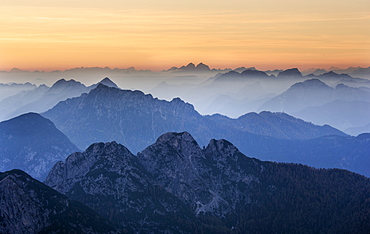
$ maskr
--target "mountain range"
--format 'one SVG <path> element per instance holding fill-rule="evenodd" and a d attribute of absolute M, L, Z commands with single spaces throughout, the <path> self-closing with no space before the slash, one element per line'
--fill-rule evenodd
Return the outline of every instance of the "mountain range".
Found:
<path fill-rule="evenodd" d="M 87 205 L 119 227 L 137 233 L 157 232 L 180 233 L 316 233 L 322 232 L 328 233 L 367 233 L 370 229 L 368 212 L 370 208 L 369 196 L 370 182 L 368 178 L 347 171 L 335 169 L 314 169 L 303 165 L 266 162 L 247 157 L 227 140 L 211 140 L 207 146 L 202 149 L 188 132 L 166 133 L 159 137 L 156 142 L 134 156 L 127 148 L 115 142 L 91 144 L 85 152 L 72 154 L 63 162 L 57 162 L 49 174 L 45 183 L 60 192 Z"/>
<path fill-rule="evenodd" d="M 348 169 L 366 175 L 370 175 L 369 169 L 363 165 L 369 164 L 369 142 L 348 136 L 341 132 L 329 126 L 316 126 L 287 115 L 264 112 L 258 115 L 254 114 L 243 116 L 237 119 L 232 119 L 218 115 L 204 116 L 195 111 L 193 106 L 177 98 L 169 102 L 157 99 L 138 91 L 120 90 L 116 88 L 111 88 L 100 84 L 87 94 L 61 102 L 53 108 L 42 115 L 54 122 L 57 127 L 79 148 L 84 149 L 94 142 L 101 142 L 116 141 L 125 145 L 132 151 L 136 152 L 153 142 L 157 137 L 166 132 L 174 132 L 189 131 L 201 145 L 205 145 L 210 138 L 217 138 L 226 139 L 234 143 L 245 154 L 267 160 L 286 162 L 296 162 L 318 167 L 336 167 Z"/>
<path fill-rule="evenodd" d="M 311 79 L 301 82 L 297 83 L 292 86 L 287 90 L 281 94 L 276 97 L 271 99 L 260 107 L 261 110 L 280 111 L 280 112 L 284 111 L 289 113 L 296 112 L 302 110 L 307 107 L 315 106 L 319 106 L 336 100 L 351 101 L 370 101 L 370 93 L 359 88 L 349 87 L 343 84 L 338 84 L 335 88 L 331 88 L 323 82 L 317 79 Z"/>
<path fill-rule="evenodd" d="M 4 100 L 0 101 L 0 118 L 9 119 L 0 123 L 0 172 L 0 192 L 0 233 L 370 233 L 370 168 L 370 134 L 365 132 L 370 123 L 367 119 L 370 100 L 369 81 L 335 71 L 313 70 L 308 74 L 297 69 L 266 71 L 243 67 L 236 69 L 215 70 L 202 63 L 191 64 L 157 73 L 156 78 L 144 76 L 154 73 L 132 69 L 114 70 L 107 68 L 79 68 L 64 72 L 46 73 L 53 75 L 95 72 L 94 76 L 108 72 L 116 75 L 121 83 L 129 86 L 130 78 L 134 83 L 147 80 L 166 79 L 152 91 L 157 94 L 146 94 L 142 91 L 122 90 L 108 78 L 89 86 L 74 80 L 60 79 L 50 87 L 45 85 L 15 84 L 0 85 L 0 92 L 4 87 Z M 209 112 L 238 109 L 238 117 L 232 118 L 220 114 L 204 115 L 197 111 L 209 108 Z M 15 69 L 9 73 L 25 77 L 28 73 Z M 259 113 L 246 111 L 263 105 Z M 158 98 L 161 92 L 167 93 L 167 101 Z M 346 135 L 344 129 L 358 137 Z M 360 70 L 351 67 L 351 74 Z M 196 101 L 194 106 L 185 101 Z M 120 76 L 127 73 L 131 78 Z M 198 76 L 208 77 L 202 81 Z"/>
<path fill-rule="evenodd" d="M 46 111 L 56 105 L 58 102 L 63 101 L 69 98 L 76 97 L 80 96 L 83 93 L 87 93 L 92 89 L 96 88 L 99 83 L 103 84 L 110 87 L 114 87 L 118 88 L 118 86 L 109 79 L 105 78 L 97 84 L 92 85 L 88 87 L 81 83 L 72 79 L 70 80 L 61 79 L 56 82 L 50 87 L 45 85 L 41 85 L 32 89 L 23 91 L 19 93 L 12 96 L 6 98 L 0 102 L 0 106 L 1 110 L 0 119 L 1 120 L 9 119 L 25 113 L 32 112 L 40 113 Z"/>
<path fill-rule="evenodd" d="M 343 84 L 338 84 L 334 89 L 318 79 L 309 79 L 295 84 L 281 94 L 265 102 L 259 109 L 264 110 L 284 112 L 314 123 L 317 124 L 328 124 L 342 130 L 350 128 L 362 126 L 370 123 L 366 116 L 368 116 L 366 113 L 367 108 L 370 104 L 370 92 L 365 89 L 359 88 L 349 87 Z M 357 131 L 356 135 L 361 133 L 364 131 Z"/>
<path fill-rule="evenodd" d="M 12 83 L 6 84 L 0 83 L 0 101 L 1 101 L 7 97 L 11 96 L 23 91 L 32 89 L 36 88 L 36 85 L 27 82 L 23 84 L 17 83 Z"/>

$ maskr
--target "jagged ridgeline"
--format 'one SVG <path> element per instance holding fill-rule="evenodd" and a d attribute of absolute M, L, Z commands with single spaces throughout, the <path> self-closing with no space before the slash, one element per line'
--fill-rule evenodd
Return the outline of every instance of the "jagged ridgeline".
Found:
<path fill-rule="evenodd" d="M 160 100 L 140 91 L 122 90 L 100 84 L 87 94 L 61 102 L 42 115 L 51 120 L 79 149 L 85 149 L 94 142 L 103 142 L 116 141 L 124 145 L 134 153 L 138 152 L 153 142 L 163 133 L 187 131 L 192 134 L 197 141 L 202 146 L 206 145 L 208 140 L 213 138 L 229 140 L 247 155 L 266 160 L 301 163 L 315 167 L 334 168 L 343 168 L 369 176 L 370 152 L 370 140 L 361 138 L 351 137 L 340 131 L 327 125 L 323 126 L 318 126 L 293 117 L 283 113 L 262 112 L 258 114 L 254 113 L 245 114 L 237 119 L 232 119 L 221 115 L 203 116 L 198 113 L 191 104 L 185 102 L 178 98 L 168 101 Z"/>
<path fill-rule="evenodd" d="M 370 229 L 370 181 L 366 177 L 343 170 L 335 169 L 316 169 L 303 165 L 266 162 L 245 156 L 236 147 L 226 140 L 211 140 L 206 147 L 201 148 L 192 136 L 186 132 L 180 133 L 167 133 L 161 136 L 151 145 L 135 156 L 125 147 L 115 142 L 91 144 L 85 152 L 72 154 L 63 162 L 57 162 L 44 183 L 73 199 L 80 201 L 114 223 L 122 229 L 138 233 L 325 233 L 369 233 Z"/>

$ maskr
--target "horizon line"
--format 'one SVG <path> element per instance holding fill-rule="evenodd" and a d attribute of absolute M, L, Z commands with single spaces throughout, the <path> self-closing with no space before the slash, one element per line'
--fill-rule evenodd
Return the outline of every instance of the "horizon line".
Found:
<path fill-rule="evenodd" d="M 138 69 L 134 66 L 125 67 L 125 68 L 121 67 L 99 66 L 79 66 L 67 68 L 57 69 L 47 69 L 43 70 L 37 69 L 25 69 L 17 67 L 14 67 L 8 70 L 0 70 L 0 72 L 5 72 L 9 73 L 14 72 L 38 72 L 42 73 L 61 72 L 65 72 L 70 70 L 85 69 L 99 69 L 120 70 L 124 70 L 128 71 L 130 70 L 140 72 L 151 72 L 156 73 L 167 72 L 171 71 L 171 69 L 175 70 L 176 69 L 178 70 L 191 64 L 195 65 L 195 67 L 201 64 L 205 65 L 210 68 L 209 72 L 216 71 L 220 71 L 233 70 L 242 69 L 244 68 L 249 69 L 253 68 L 260 71 L 264 71 L 285 70 L 297 68 L 300 71 L 307 71 L 315 69 L 315 70 L 320 69 L 327 71 L 336 70 L 344 70 L 352 68 L 370 68 L 370 64 L 368 67 L 356 66 L 345 66 L 347 67 L 341 66 L 342 67 L 336 66 L 330 66 L 329 68 L 319 67 L 312 67 L 305 69 L 300 68 L 297 66 L 292 66 L 288 68 L 278 68 L 262 69 L 258 69 L 254 66 L 237 66 L 234 68 L 228 67 L 220 68 L 211 68 L 206 64 L 202 62 L 196 64 L 190 61 L 187 65 L 183 65 L 179 67 L 173 66 L 167 69 L 158 70 L 147 68 L 142 69 Z"/>

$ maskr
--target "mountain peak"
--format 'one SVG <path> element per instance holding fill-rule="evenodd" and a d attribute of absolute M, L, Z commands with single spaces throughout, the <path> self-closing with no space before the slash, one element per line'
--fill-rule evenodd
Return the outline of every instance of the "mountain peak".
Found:
<path fill-rule="evenodd" d="M 305 87 L 308 88 L 324 88 L 333 89 L 330 87 L 325 83 L 318 79 L 307 79 L 309 80 L 305 80 L 305 81 L 293 84 L 288 90 L 292 89 Z"/>
<path fill-rule="evenodd" d="M 40 114 L 32 112 L 28 112 L 30 113 L 23 114 L 19 116 L 15 117 L 11 119 L 0 123 L 0 124 L 7 123 L 8 123 L 17 128 L 24 128 L 25 131 L 27 131 L 27 129 L 33 128 L 37 128 L 38 126 L 42 126 L 43 124 L 52 125 L 54 124 L 49 120 L 40 115 Z"/>
<path fill-rule="evenodd" d="M 181 133 L 173 132 L 169 132 L 164 134 L 159 137 L 158 138 L 155 144 L 160 145 L 165 144 L 174 149 L 177 151 L 179 150 L 180 151 L 191 148 L 199 148 L 198 144 L 195 140 L 189 133 L 185 131 L 186 132 L 179 132 Z"/>
<path fill-rule="evenodd" d="M 65 80 L 64 78 L 57 81 L 53 84 L 48 92 L 49 93 L 58 93 L 63 92 L 66 90 L 73 90 L 77 88 L 78 89 L 83 89 L 87 87 L 80 82 L 79 82 L 72 79 L 70 80 Z"/>
<path fill-rule="evenodd" d="M 325 83 L 318 79 L 309 79 L 304 81 L 301 83 L 308 84 L 314 84 L 327 85 Z"/>
<path fill-rule="evenodd" d="M 24 170 L 29 173 L 34 177 L 38 179 L 44 179 L 52 165 L 69 154 L 78 150 L 63 133 L 59 131 L 51 121 L 36 113 L 28 113 L 0 123 L 0 158 L 3 160 L 0 166 L 0 171 L 2 171 L 17 168 Z"/>
<path fill-rule="evenodd" d="M 93 90 L 95 89 L 96 90 L 102 90 L 109 89 L 112 88 L 107 85 L 100 82 L 99 82 Z"/>
<path fill-rule="evenodd" d="M 209 71 L 211 70 L 208 65 L 207 65 L 203 63 L 202 62 L 195 66 L 195 64 L 191 62 L 185 66 L 181 66 L 180 68 L 174 67 L 173 67 L 167 71 L 175 71 L 192 72 L 204 72 Z"/>
<path fill-rule="evenodd" d="M 333 78 L 346 79 L 351 78 L 349 79 L 354 78 L 350 76 L 350 75 L 342 73 L 343 74 L 339 74 L 333 71 L 329 71 L 329 72 L 319 75 L 320 78 Z"/>
<path fill-rule="evenodd" d="M 342 83 L 341 83 L 337 85 L 336 85 L 335 89 L 341 89 L 350 88 L 350 87 Z"/>
<path fill-rule="evenodd" d="M 190 64 L 186 65 L 186 68 L 195 68 L 195 64 L 193 63 L 188 63 Z"/>
<path fill-rule="evenodd" d="M 118 88 L 118 86 L 111 80 L 107 77 L 105 77 L 105 78 L 98 83 L 98 84 L 102 84 L 106 86 L 111 87 Z"/>
<path fill-rule="evenodd" d="M 77 152 L 68 156 L 64 163 L 62 160 L 55 164 L 53 168 L 50 172 L 45 181 L 45 183 L 52 187 L 56 188 L 60 191 L 65 192 L 69 189 L 73 181 L 75 181 L 86 175 L 87 172 L 93 170 L 99 170 L 99 165 L 110 165 L 109 171 L 117 171 L 124 165 L 130 164 L 132 160 L 136 160 L 133 154 L 124 146 L 115 142 L 101 143 L 95 143 L 91 145 L 83 152 Z M 59 183 L 60 187 L 54 187 Z"/>
<path fill-rule="evenodd" d="M 210 154 L 214 156 L 216 152 L 221 153 L 221 155 L 237 155 L 234 153 L 239 153 L 241 154 L 239 150 L 233 144 L 228 141 L 224 139 L 217 140 L 213 139 L 212 138 L 204 151 L 206 155 L 210 155 Z"/>
<path fill-rule="evenodd" d="M 302 76 L 301 72 L 297 69 L 299 68 L 290 68 L 292 69 L 288 69 L 283 71 L 279 73 L 277 77 L 280 78 L 292 78 L 296 77 L 297 78 L 301 78 Z"/>
<path fill-rule="evenodd" d="M 199 63 L 196 67 L 197 70 L 202 71 L 210 71 L 210 70 L 209 66 L 201 62 L 202 63 Z"/>
<path fill-rule="evenodd" d="M 63 78 L 59 80 L 54 83 L 51 88 L 57 88 L 65 86 L 69 84 L 81 84 L 80 82 L 76 81 L 73 79 L 68 80 L 68 81 Z"/>
<path fill-rule="evenodd" d="M 240 74 L 243 76 L 253 77 L 260 78 L 265 78 L 269 77 L 265 72 L 254 69 L 247 69 Z"/>

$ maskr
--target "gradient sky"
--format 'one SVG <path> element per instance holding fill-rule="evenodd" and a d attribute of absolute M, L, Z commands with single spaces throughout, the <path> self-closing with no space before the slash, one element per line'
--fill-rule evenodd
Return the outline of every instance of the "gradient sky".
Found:
<path fill-rule="evenodd" d="M 202 62 L 216 68 L 247 66 L 255 66 L 260 69 L 284 68 L 297 67 L 303 69 L 313 67 L 327 68 L 333 66 L 344 68 L 350 66 L 370 67 L 370 0 L 295 0 L 257 0 L 253 1 L 243 0 L 190 0 L 186 1 L 168 0 L 138 0 L 134 1 L 114 0 L 0 0 L 0 70 L 8 70 L 14 67 L 31 70 L 50 70 L 86 66 L 105 66 L 123 68 L 133 66 L 140 69 L 150 69 L 159 70 L 182 65 L 192 62 L 197 63 Z"/>

